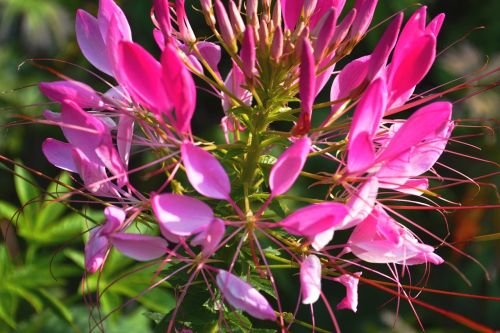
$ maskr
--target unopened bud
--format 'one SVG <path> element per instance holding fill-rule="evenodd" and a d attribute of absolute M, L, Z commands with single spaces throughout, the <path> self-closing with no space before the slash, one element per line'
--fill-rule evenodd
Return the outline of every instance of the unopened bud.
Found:
<path fill-rule="evenodd" d="M 258 8 L 258 0 L 247 0 L 246 4 L 247 24 L 254 25 L 258 22 L 258 18 L 257 14 Z"/>
<path fill-rule="evenodd" d="M 282 20 L 282 16 L 281 1 L 276 1 L 273 9 L 272 20 L 274 26 L 277 30 L 280 26 L 281 27 Z"/>
<path fill-rule="evenodd" d="M 220 30 L 221 36 L 224 42 L 230 47 L 233 52 L 237 52 L 236 39 L 227 13 L 225 8 L 220 0 L 215 0 L 215 12 Z"/>
<path fill-rule="evenodd" d="M 336 11 L 331 7 L 324 15 L 318 23 L 313 34 L 313 35 L 317 37 L 315 41 L 314 50 L 315 54 L 315 58 L 317 62 L 321 59 L 325 50 L 329 45 L 332 39 L 335 32 L 337 17 Z"/>
<path fill-rule="evenodd" d="M 246 29 L 244 33 L 241 50 L 241 58 L 243 66 L 243 71 L 246 77 L 250 79 L 253 78 L 255 67 L 256 59 L 256 55 L 254 34 L 253 27 L 249 25 Z"/>
<path fill-rule="evenodd" d="M 212 0 L 200 0 L 201 8 L 206 20 L 208 25 L 213 26 L 214 26 L 216 22 L 213 10 L 213 7 Z"/>
<path fill-rule="evenodd" d="M 278 26 L 275 31 L 271 47 L 271 58 L 277 62 L 279 62 L 280 59 L 283 53 L 283 36 L 282 27 Z"/>
<path fill-rule="evenodd" d="M 259 34 L 259 42 L 262 49 L 264 49 L 266 48 L 268 44 L 268 40 L 269 32 L 266 22 L 265 23 L 262 19 L 260 23 Z"/>
<path fill-rule="evenodd" d="M 355 41 L 355 42 L 359 41 L 366 32 L 372 20 L 376 6 L 377 6 L 378 0 L 356 0 L 354 7 L 357 11 L 356 17 L 352 24 L 349 36 L 350 39 Z"/>
<path fill-rule="evenodd" d="M 353 22 L 357 15 L 357 10 L 354 8 L 352 8 L 337 27 L 335 31 L 334 35 L 330 43 L 330 47 L 334 47 L 334 48 L 340 44 L 345 38 Z"/>
<path fill-rule="evenodd" d="M 238 35 L 242 34 L 245 30 L 245 24 L 242 18 L 239 10 L 233 0 L 229 1 L 229 13 L 232 25 L 234 32 Z"/>

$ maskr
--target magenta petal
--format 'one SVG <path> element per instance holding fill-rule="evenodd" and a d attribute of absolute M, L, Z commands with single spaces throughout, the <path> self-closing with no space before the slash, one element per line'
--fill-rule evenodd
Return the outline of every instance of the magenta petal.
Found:
<path fill-rule="evenodd" d="M 212 209 L 205 203 L 197 199 L 186 196 L 167 193 L 167 194 L 154 195 L 151 200 L 153 211 L 159 223 L 161 229 L 166 229 L 169 233 L 180 236 L 188 236 L 202 231 L 209 226 L 214 217 Z"/>
<path fill-rule="evenodd" d="M 196 102 L 196 89 L 193 78 L 180 58 L 177 50 L 172 43 L 167 43 L 162 54 L 161 61 L 164 84 L 165 90 L 170 100 L 173 104 L 175 108 L 176 120 L 176 125 L 178 130 L 184 133 L 189 133 L 191 130 L 191 119 L 195 110 Z"/>
<path fill-rule="evenodd" d="M 384 33 L 377 45 L 371 56 L 367 75 L 367 79 L 370 81 L 375 77 L 380 70 L 382 68 L 386 65 L 389 55 L 394 47 L 396 43 L 397 38 L 401 25 L 404 16 L 401 11 L 391 22 L 391 23 Z"/>
<path fill-rule="evenodd" d="M 72 147 L 70 144 L 51 138 L 47 138 L 44 142 L 42 146 L 42 150 L 47 159 L 51 163 L 55 166 L 64 170 L 72 172 L 77 172 L 77 168 L 74 162 L 72 152 Z"/>
<path fill-rule="evenodd" d="M 194 237 L 191 242 L 191 245 L 195 246 L 200 245 L 203 247 L 203 254 L 207 257 L 212 255 L 223 238 L 225 230 L 225 224 L 221 219 L 215 218 L 209 225 L 206 229 L 201 232 Z"/>
<path fill-rule="evenodd" d="M 120 82 L 126 89 L 137 103 L 141 104 L 157 114 L 169 112 L 171 104 L 165 91 L 162 78 L 162 69 L 160 63 L 156 60 L 145 50 L 137 44 L 129 42 L 121 41 L 118 47 L 118 58 L 119 78 L 124 82 Z"/>
<path fill-rule="evenodd" d="M 311 145 L 311 140 L 307 137 L 302 137 L 296 141 L 288 148 L 282 154 L 274 165 L 270 173 L 269 180 L 271 191 L 271 195 L 274 196 L 280 195 L 288 191 L 294 183 L 302 170 L 306 161 Z"/>
<path fill-rule="evenodd" d="M 264 296 L 249 284 L 238 277 L 224 270 L 219 270 L 216 279 L 216 283 L 225 300 L 234 307 L 246 312 L 257 319 L 276 321 L 276 314 Z"/>
<path fill-rule="evenodd" d="M 302 304 L 312 304 L 316 302 L 319 298 L 321 294 L 321 264 L 320 260 L 317 256 L 313 255 L 309 255 L 301 264 L 300 271 L 300 277 L 302 296 Z"/>
<path fill-rule="evenodd" d="M 110 236 L 110 240 L 114 247 L 116 247 L 120 252 L 126 256 L 139 261 L 149 261 L 163 256 L 167 251 L 167 243 L 163 238 L 139 234 L 123 233 L 116 233 Z"/>
<path fill-rule="evenodd" d="M 293 31 L 296 25 L 301 13 L 304 4 L 304 0 L 280 0 L 281 4 L 284 22 L 286 28 Z"/>
<path fill-rule="evenodd" d="M 360 132 L 356 137 L 349 141 L 351 147 L 348 154 L 347 159 L 347 168 L 349 173 L 355 173 L 364 172 L 374 164 L 375 158 L 375 154 L 374 147 L 371 136 L 366 132 Z"/>
<path fill-rule="evenodd" d="M 397 57 L 394 55 L 393 60 L 388 69 L 388 84 L 391 100 L 390 104 L 408 91 L 414 88 L 425 76 L 434 62 L 436 55 L 436 38 L 431 34 L 426 34 L 413 41 L 411 47 L 407 47 L 403 53 Z"/>
<path fill-rule="evenodd" d="M 336 307 L 338 310 L 343 309 L 347 309 L 351 310 L 355 313 L 357 311 L 358 299 L 358 290 L 359 278 L 363 272 L 357 272 L 352 275 L 348 274 L 340 275 L 342 276 L 332 279 L 344 285 L 346 289 L 346 295 Z"/>
<path fill-rule="evenodd" d="M 210 198 L 216 199 L 229 200 L 230 198 L 231 187 L 229 177 L 220 163 L 215 157 L 201 148 L 186 140 L 181 146 L 181 154 L 186 173 L 191 184 L 199 193 Z"/>
<path fill-rule="evenodd" d="M 318 234 L 334 227 L 344 219 L 348 212 L 346 207 L 342 204 L 330 202 L 323 203 L 310 205 L 297 210 L 279 223 L 279 225 L 292 234 L 312 238 Z"/>
<path fill-rule="evenodd" d="M 300 70 L 299 85 L 301 105 L 301 111 L 298 122 L 291 132 L 295 135 L 298 136 L 306 135 L 309 131 L 311 126 L 311 120 L 314 101 L 316 94 L 316 68 L 313 50 L 308 38 L 304 38 L 302 42 L 302 46 Z"/>
<path fill-rule="evenodd" d="M 80 9 L 77 12 L 75 28 L 76 26 L 76 35 L 79 46 L 82 52 L 89 62 L 104 73 L 112 75 L 112 68 L 108 60 L 107 49 L 99 28 L 97 19 L 85 11 Z"/>
<path fill-rule="evenodd" d="M 249 24 L 245 30 L 241 48 L 241 59 L 243 66 L 243 70 L 247 78 L 252 78 L 254 74 L 256 59 L 255 41 L 254 34 L 254 27 Z"/>
<path fill-rule="evenodd" d="M 58 81 L 54 82 L 43 82 L 38 85 L 43 94 L 53 101 L 61 103 L 63 100 L 67 99 L 71 100 L 83 108 L 100 108 L 104 105 L 100 96 L 89 86 L 83 83 L 76 81 Z"/>

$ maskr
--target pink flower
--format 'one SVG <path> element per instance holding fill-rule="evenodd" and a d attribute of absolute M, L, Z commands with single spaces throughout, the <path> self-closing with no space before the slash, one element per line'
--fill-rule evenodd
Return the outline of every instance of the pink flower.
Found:
<path fill-rule="evenodd" d="M 362 222 L 356 226 L 349 239 L 348 246 L 354 255 L 367 262 L 376 263 L 393 263 L 405 265 L 410 265 L 426 263 L 440 264 L 443 262 L 442 258 L 435 254 L 433 247 L 420 243 L 410 231 L 399 224 L 388 215 L 380 206 L 376 206 L 370 215 Z"/>
<path fill-rule="evenodd" d="M 216 283 L 226 301 L 236 308 L 246 312 L 257 319 L 276 321 L 276 314 L 269 304 L 265 297 L 249 284 L 238 277 L 224 270 L 219 270 L 216 279 Z"/>

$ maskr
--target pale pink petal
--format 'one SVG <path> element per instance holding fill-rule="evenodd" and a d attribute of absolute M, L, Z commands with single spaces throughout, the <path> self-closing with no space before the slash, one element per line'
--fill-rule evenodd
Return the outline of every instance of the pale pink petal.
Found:
<path fill-rule="evenodd" d="M 300 277 L 302 296 L 302 304 L 312 304 L 316 302 L 319 298 L 321 293 L 321 264 L 320 260 L 317 256 L 313 255 L 309 255 L 301 264 L 300 269 Z"/>
<path fill-rule="evenodd" d="M 344 219 L 348 212 L 346 207 L 342 204 L 331 202 L 322 203 L 306 206 L 295 211 L 278 224 L 291 234 L 312 238 L 318 234 L 334 227 Z"/>
<path fill-rule="evenodd" d="M 110 172 L 115 178 L 119 187 L 121 187 L 128 183 L 128 173 L 118 152 L 113 145 L 110 137 L 108 137 L 103 140 L 103 144 L 96 148 L 95 151 L 101 162 Z"/>
<path fill-rule="evenodd" d="M 376 202 L 376 198 L 378 193 L 379 183 L 376 177 L 372 177 L 362 184 L 356 192 L 352 194 L 346 205 L 348 209 L 348 214 L 341 224 L 336 227 L 336 230 L 341 230 L 348 229 L 356 225 L 368 217 L 372 210 Z"/>
<path fill-rule="evenodd" d="M 356 272 L 351 275 L 347 274 L 341 275 L 340 277 L 334 278 L 334 280 L 344 285 L 346 289 L 346 296 L 339 303 L 336 308 L 338 309 L 347 309 L 351 310 L 355 313 L 357 311 L 358 299 L 358 290 L 359 278 L 363 272 Z"/>
<path fill-rule="evenodd" d="M 119 118 L 117 130 L 117 135 L 116 139 L 118 151 L 124 165 L 127 166 L 129 162 L 130 154 L 132 143 L 134 128 L 134 118 L 125 114 L 120 114 Z"/>
<path fill-rule="evenodd" d="M 181 146 L 181 157 L 189 180 L 193 187 L 201 194 L 210 198 L 217 199 L 229 200 L 230 196 L 231 188 L 229 177 L 220 163 L 215 157 L 203 149 L 196 146 L 192 143 L 186 140 Z"/>
<path fill-rule="evenodd" d="M 119 251 L 126 256 L 139 261 L 149 261 L 163 256 L 167 251 L 167 242 L 162 238 L 148 235 L 125 233 L 116 233 L 110 236 L 110 240 L 113 245 Z"/>
<path fill-rule="evenodd" d="M 241 86 L 245 83 L 245 77 L 243 73 L 237 64 L 233 60 L 233 65 L 231 70 L 228 74 L 224 83 L 227 89 L 243 102 L 247 105 L 250 105 L 252 101 L 252 94 Z M 226 93 L 222 93 L 222 105 L 224 112 L 230 109 L 232 105 L 231 99 Z"/>
<path fill-rule="evenodd" d="M 289 147 L 288 147 L 278 159 L 271 170 L 269 178 L 269 182 L 271 190 L 271 195 L 274 196 L 280 195 L 288 191 L 294 183 L 302 170 L 307 159 L 307 156 L 311 147 L 311 140 L 307 137 L 302 137 L 296 141 Z"/>
<path fill-rule="evenodd" d="M 224 270 L 219 270 L 216 279 L 216 283 L 225 300 L 234 307 L 246 312 L 257 319 L 276 321 L 276 314 L 264 296 L 249 284 L 238 277 Z"/>
<path fill-rule="evenodd" d="M 374 164 L 375 160 L 375 153 L 372 138 L 367 132 L 362 132 L 356 135 L 358 136 L 352 138 L 349 142 L 350 147 L 348 151 L 347 162 L 347 168 L 349 173 L 357 173 L 364 172 Z"/>
<path fill-rule="evenodd" d="M 107 221 L 102 230 L 102 234 L 107 235 L 112 233 L 121 229 L 126 218 L 126 212 L 121 208 L 114 206 L 109 206 L 104 209 L 104 214 Z"/>
<path fill-rule="evenodd" d="M 123 12 L 117 4 L 112 0 L 100 0 L 98 14 L 97 18 L 101 34 L 105 39 L 108 35 L 108 31 L 111 24 L 116 24 L 118 29 L 120 30 L 124 40 L 132 41 L 131 30 L 127 20 Z M 116 21 L 112 23 L 114 17 Z"/>
<path fill-rule="evenodd" d="M 110 245 L 107 237 L 101 235 L 100 231 L 101 227 L 96 227 L 90 231 L 90 235 L 88 240 L 85 246 L 85 268 L 88 273 L 94 273 L 102 267 L 104 263 L 106 256 L 108 250 Z"/>
<path fill-rule="evenodd" d="M 53 101 L 61 103 L 63 100 L 67 99 L 71 100 L 83 108 L 102 108 L 104 104 L 100 96 L 89 86 L 81 82 L 75 81 L 58 81 L 54 82 L 43 82 L 38 85 L 43 94 Z"/>
<path fill-rule="evenodd" d="M 110 187 L 108 177 L 106 174 L 105 167 L 98 161 L 91 159 L 81 150 L 77 148 L 73 148 L 72 153 L 73 159 L 78 172 L 84 183 L 86 188 L 91 192 L 97 195 L 110 195 Z"/>
<path fill-rule="evenodd" d="M 209 226 L 214 217 L 212 209 L 208 205 L 201 201 L 191 197 L 167 193 L 167 194 L 154 195 L 151 199 L 153 211 L 159 223 L 161 230 L 165 229 L 170 233 L 179 236 L 188 236 L 202 231 Z"/>
<path fill-rule="evenodd" d="M 221 219 L 215 218 L 204 231 L 201 232 L 194 237 L 191 242 L 191 245 L 196 246 L 201 245 L 203 249 L 203 254 L 207 257 L 211 256 L 223 238 L 225 230 L 225 224 Z"/>
<path fill-rule="evenodd" d="M 42 150 L 47 160 L 55 166 L 64 170 L 72 172 L 77 172 L 77 168 L 74 162 L 72 152 L 72 147 L 70 144 L 51 138 L 47 138 L 44 142 L 42 146 Z"/>
<path fill-rule="evenodd" d="M 372 263 L 394 263 L 406 265 L 423 263 L 421 259 L 429 258 L 433 261 L 437 262 L 433 253 L 434 249 L 430 246 L 420 243 L 410 231 L 399 224 L 386 213 L 380 206 L 376 206 L 370 215 L 354 229 L 348 241 L 349 247 L 353 254 L 364 261 Z"/>
<path fill-rule="evenodd" d="M 214 43 L 205 41 L 201 41 L 196 44 L 200 53 L 214 71 L 220 77 L 219 71 L 218 69 L 218 65 L 221 59 L 221 47 Z"/>
<path fill-rule="evenodd" d="M 112 75 L 112 68 L 108 60 L 107 49 L 99 28 L 97 19 L 85 11 L 80 9 L 77 12 L 75 28 L 76 28 L 76 35 L 79 47 L 88 61 L 98 69 L 107 74 Z"/>

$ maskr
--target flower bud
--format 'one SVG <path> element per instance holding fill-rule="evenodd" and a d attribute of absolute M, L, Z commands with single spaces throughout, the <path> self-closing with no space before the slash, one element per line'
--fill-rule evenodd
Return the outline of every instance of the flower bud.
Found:
<path fill-rule="evenodd" d="M 232 26 L 235 33 L 238 35 L 242 34 L 245 30 L 245 24 L 242 18 L 239 10 L 233 0 L 229 1 L 229 13 L 231 21 Z"/>
<path fill-rule="evenodd" d="M 214 26 L 216 22 L 213 10 L 213 7 L 212 0 L 200 0 L 201 8 L 202 6 L 202 11 L 204 15 L 208 25 L 213 26 Z"/>
<path fill-rule="evenodd" d="M 277 62 L 279 62 L 280 59 L 283 53 L 283 34 L 282 30 L 280 26 L 278 26 L 275 31 L 271 47 L 271 58 Z"/>
<path fill-rule="evenodd" d="M 244 33 L 241 50 L 241 58 L 243 66 L 243 71 L 246 77 L 250 79 L 253 77 L 255 69 L 256 58 L 255 43 L 253 27 L 248 25 Z"/>
<path fill-rule="evenodd" d="M 228 48 L 229 46 L 233 52 L 237 52 L 236 40 L 232 26 L 225 8 L 220 0 L 215 0 L 215 12 L 220 30 L 221 35 L 224 42 L 228 44 Z"/>
<path fill-rule="evenodd" d="M 304 18 L 307 19 L 311 17 L 314 12 L 315 8 L 316 8 L 317 0 L 304 0 L 303 13 L 304 11 Z"/>

